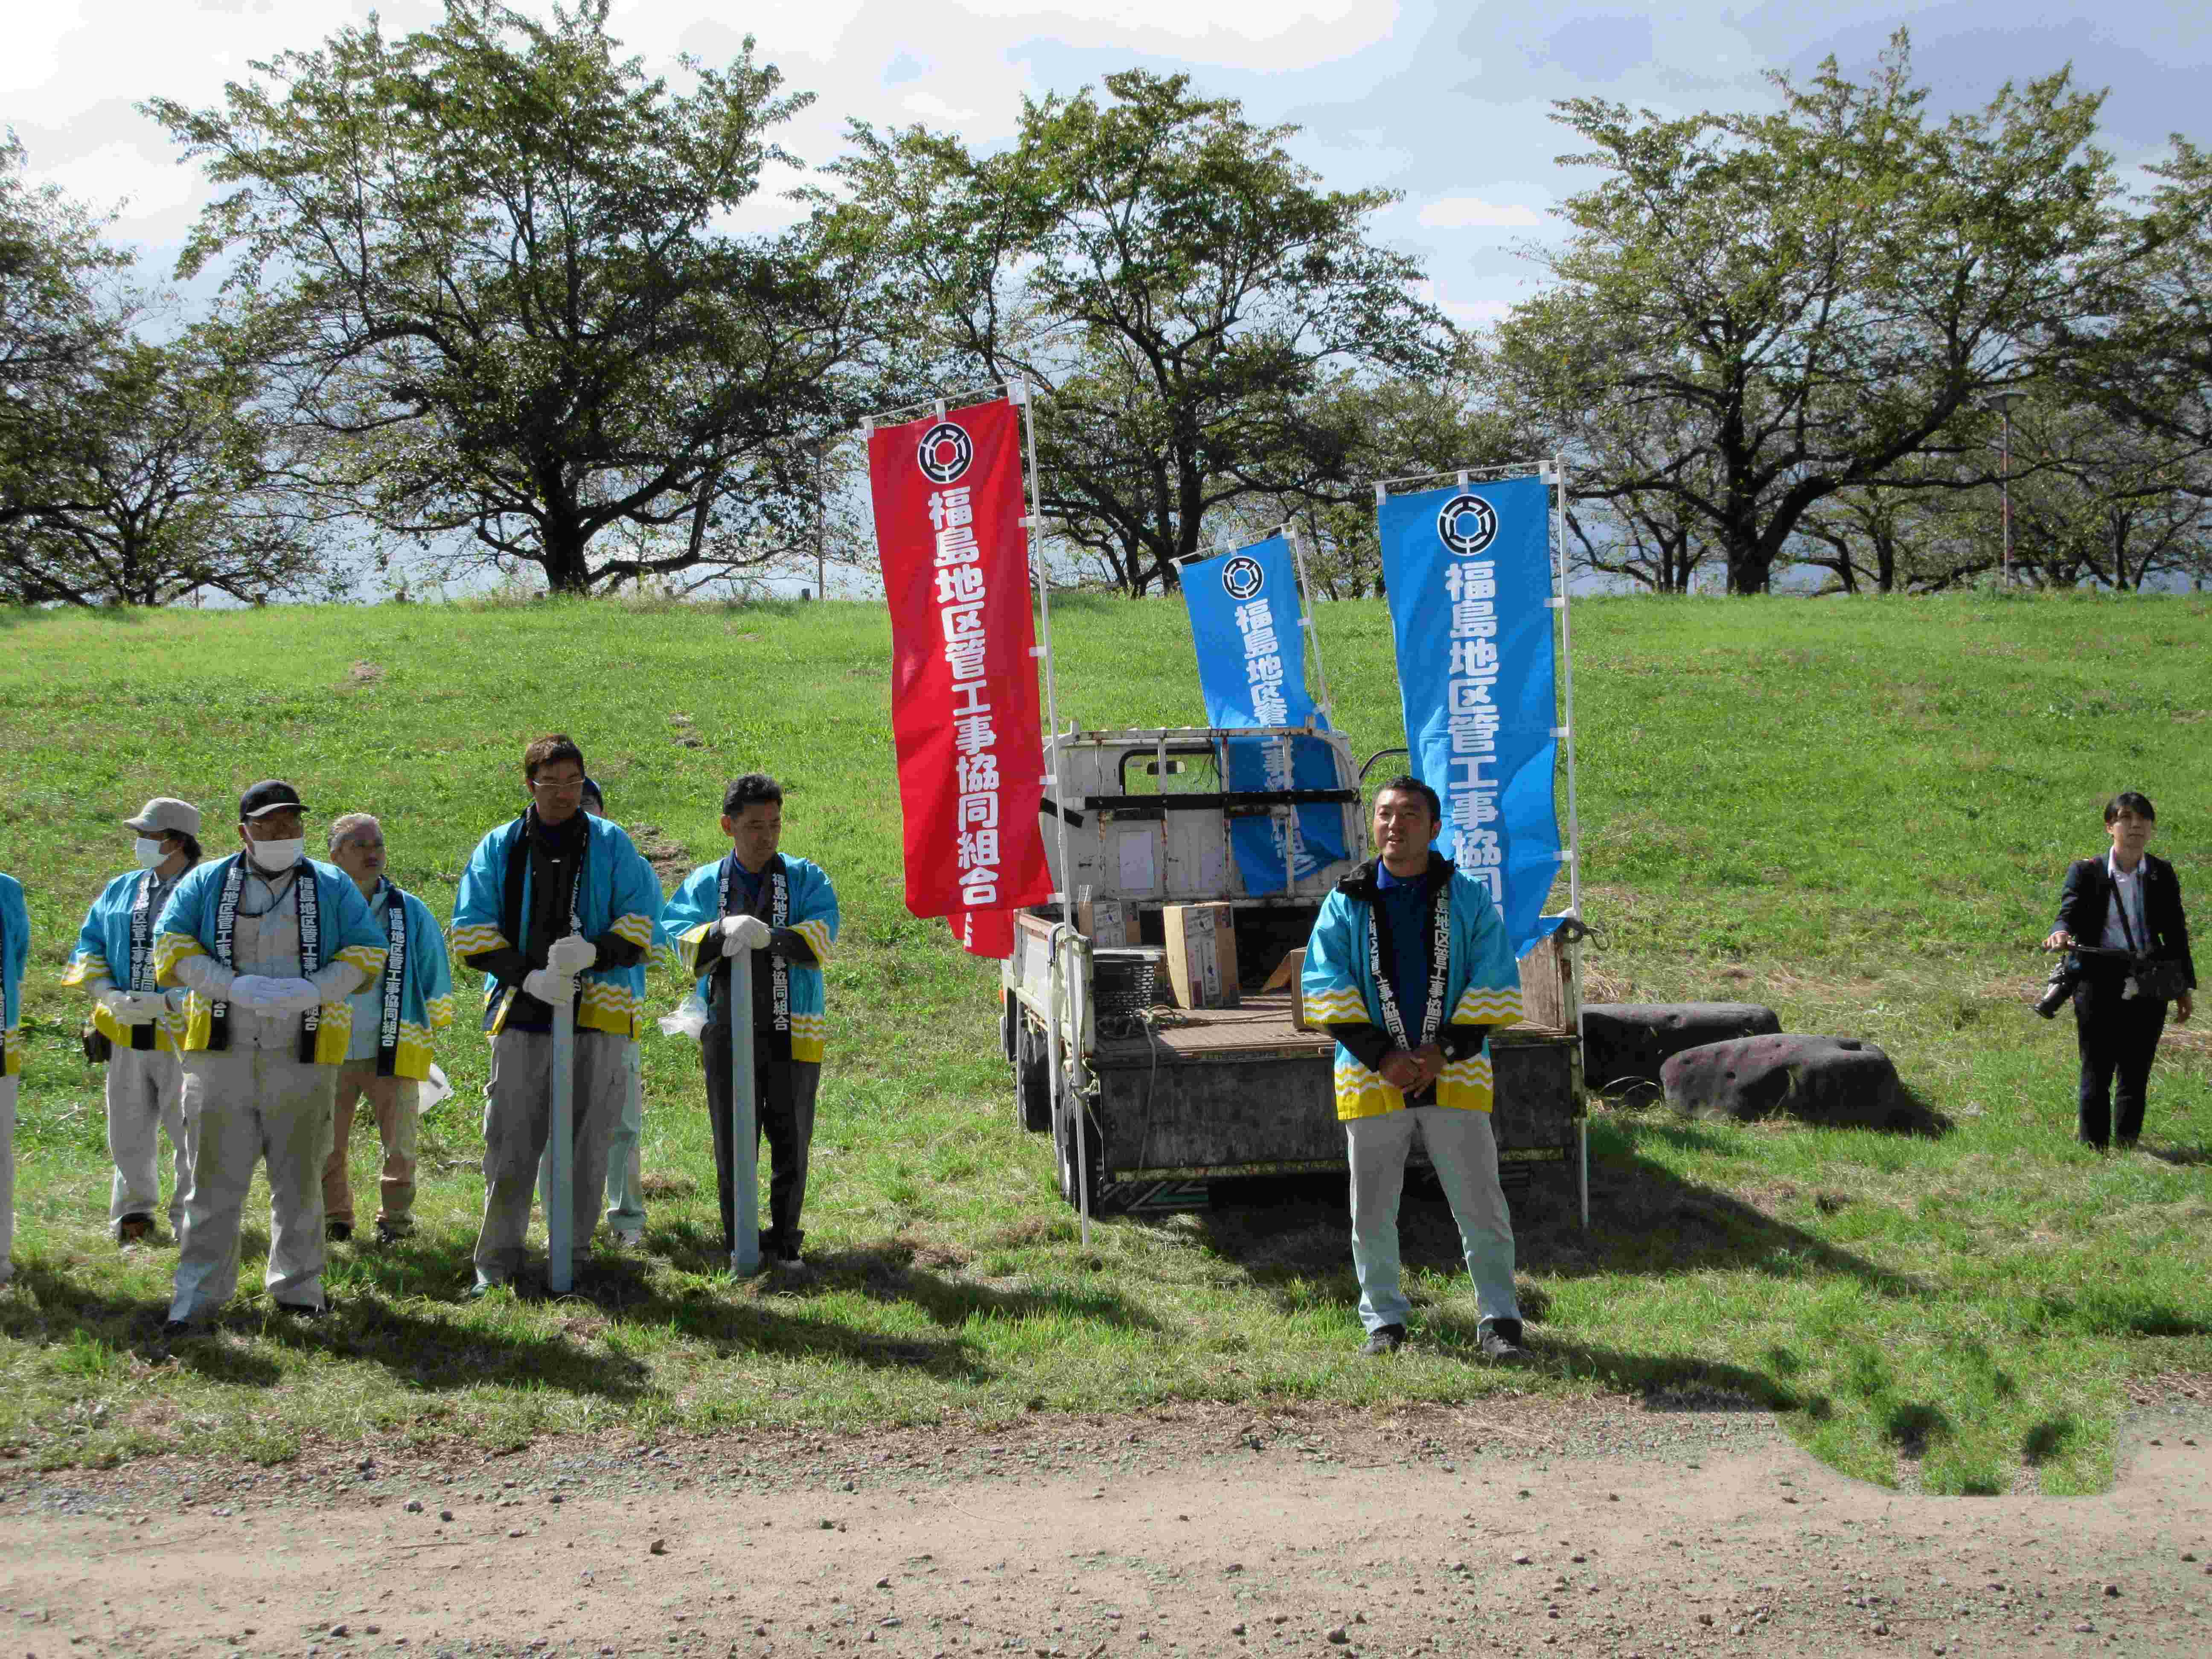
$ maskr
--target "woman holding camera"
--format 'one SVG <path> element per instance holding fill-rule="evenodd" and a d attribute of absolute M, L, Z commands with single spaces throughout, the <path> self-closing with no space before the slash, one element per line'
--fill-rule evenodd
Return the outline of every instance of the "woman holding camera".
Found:
<path fill-rule="evenodd" d="M 2047 949 L 2094 948 L 2127 955 L 2093 955 L 2070 963 L 2081 1065 L 2077 1134 L 2081 1142 L 2104 1151 L 2114 1139 L 2123 1148 L 2134 1146 L 2142 1130 L 2148 1075 L 2171 1000 L 2177 1024 L 2190 1019 L 2196 981 L 2179 881 L 2171 865 L 2145 851 L 2155 827 L 2154 808 L 2144 794 L 2124 791 L 2107 802 L 2103 815 L 2111 847 L 2104 855 L 2075 861 L 2067 872 L 2055 929 L 2045 942 Z"/>

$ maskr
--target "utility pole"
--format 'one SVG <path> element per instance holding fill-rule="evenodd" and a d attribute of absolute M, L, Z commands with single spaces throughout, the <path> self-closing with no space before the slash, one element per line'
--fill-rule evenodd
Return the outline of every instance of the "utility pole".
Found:
<path fill-rule="evenodd" d="M 2009 503 L 2008 483 L 2010 434 L 2010 407 L 2027 395 L 2021 390 L 2006 390 L 1991 393 L 1984 402 L 1984 408 L 2000 413 L 2002 421 L 2000 483 L 2001 504 L 2001 586 L 2008 590 L 2011 584 L 2012 519 Z"/>

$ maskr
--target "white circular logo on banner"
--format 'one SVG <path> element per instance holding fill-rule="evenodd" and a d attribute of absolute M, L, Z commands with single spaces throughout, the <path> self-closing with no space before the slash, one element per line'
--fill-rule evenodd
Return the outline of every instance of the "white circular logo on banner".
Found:
<path fill-rule="evenodd" d="M 1451 497 L 1443 507 L 1437 517 L 1437 532 L 1443 543 L 1456 555 L 1469 556 L 1481 552 L 1490 545 L 1498 532 L 1498 524 L 1495 510 L 1486 499 L 1468 492 Z"/>
<path fill-rule="evenodd" d="M 963 428 L 948 421 L 937 422 L 924 434 L 918 445 L 917 459 L 921 470 L 928 479 L 938 484 L 948 484 L 958 479 L 968 470 L 973 457 L 972 441 Z"/>
<path fill-rule="evenodd" d="M 1265 573 L 1258 561 L 1247 555 L 1237 555 L 1224 562 L 1222 571 L 1222 585 L 1229 596 L 1241 602 L 1257 597 L 1264 586 Z"/>

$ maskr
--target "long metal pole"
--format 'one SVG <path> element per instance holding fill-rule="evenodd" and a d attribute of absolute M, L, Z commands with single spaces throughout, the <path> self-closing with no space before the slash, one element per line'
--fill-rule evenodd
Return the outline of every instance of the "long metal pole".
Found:
<path fill-rule="evenodd" d="M 817 445 L 817 574 L 816 598 L 817 602 L 826 600 L 826 490 L 825 477 L 827 439 Z"/>
<path fill-rule="evenodd" d="M 2008 485 L 2010 422 L 2008 401 L 2002 409 L 2002 434 L 2001 441 L 2001 515 L 2002 527 L 2001 586 L 2009 588 L 2012 543 L 2012 520 L 2009 504 Z"/>
<path fill-rule="evenodd" d="M 1333 714 L 1333 705 L 1328 690 L 1317 625 L 1317 615 L 1313 601 L 1302 540 L 1294 522 L 1285 525 L 1285 532 L 1291 546 L 1300 588 L 1302 609 L 1301 628 L 1312 649 L 1315 674 L 1321 708 L 1325 715 Z"/>
<path fill-rule="evenodd" d="M 574 1047 L 574 996 L 562 995 L 552 1006 L 551 1118 L 545 1167 L 545 1200 L 549 1290 L 555 1295 L 567 1295 L 573 1284 L 574 1212 L 573 1173 L 574 1138 L 573 1082 Z"/>
<path fill-rule="evenodd" d="M 1563 457 L 1554 456 L 1552 469 L 1554 491 L 1553 518 L 1553 566 L 1560 616 L 1565 757 L 1567 774 L 1570 909 L 1577 925 L 1581 923 L 1578 803 L 1577 791 L 1571 596 L 1565 525 L 1567 484 Z M 1586 1079 L 1582 1109 L 1577 1117 L 1577 1188 L 1581 1224 L 1585 1231 L 1590 1224 Z M 1571 939 L 1566 945 L 1567 988 L 1574 1005 L 1578 1064 L 1583 1048 L 1581 942 Z"/>
<path fill-rule="evenodd" d="M 1024 378 L 1012 383 L 1019 386 L 1028 463 L 1027 477 L 1030 513 L 1025 523 L 1039 611 L 1040 653 L 1043 658 L 1048 727 L 1047 782 L 1053 793 L 1057 862 L 1057 902 L 1062 923 L 1072 930 L 1074 921 L 1066 841 L 1066 811 L 1060 751 L 1060 732 L 1056 703 L 1056 676 L 1051 633 L 1048 579 L 1037 539 L 1042 530 L 1036 438 L 1036 388 Z M 1073 1103 L 1060 1100 L 1059 1079 L 1054 1079 L 1055 1108 L 1072 1109 L 1077 1163 L 1081 1244 L 1087 1249 L 1091 1243 L 1087 1152 L 1079 1091 L 1073 1079 L 1080 1068 L 1080 1054 L 1073 1048 L 1067 1057 L 1067 1093 Z M 1053 1046 L 1057 1049 L 1060 997 L 1052 996 Z M 1073 1042 L 1079 1048 L 1082 1030 L 1079 1021 Z M 1059 936 L 1051 940 L 1057 967 Z"/>
<path fill-rule="evenodd" d="M 753 1033 L 753 952 L 742 949 L 729 959 L 729 1026 L 731 1036 L 731 1161 L 733 1193 L 734 1238 L 730 1267 L 734 1276 L 745 1277 L 759 1273 L 761 1266 L 757 1200 L 757 1086 Z"/>

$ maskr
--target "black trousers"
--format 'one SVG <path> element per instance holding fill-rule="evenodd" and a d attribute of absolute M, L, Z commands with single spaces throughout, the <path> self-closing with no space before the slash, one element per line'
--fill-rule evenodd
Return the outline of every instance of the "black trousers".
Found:
<path fill-rule="evenodd" d="M 755 1052 L 757 1150 L 763 1139 L 770 1154 L 769 1225 L 761 1234 L 765 1252 L 786 1243 L 793 1252 L 798 1249 L 821 1065 L 817 1062 L 769 1060 Z M 725 1250 L 736 1249 L 735 1194 L 731 1137 L 732 1086 L 729 1025 L 711 1022 L 702 1033 L 702 1052 L 708 1105 L 714 1146 Z"/>
<path fill-rule="evenodd" d="M 2082 1142 L 2102 1148 L 2116 1141 L 2124 1147 L 2136 1144 L 2142 1128 L 2148 1077 L 2166 1016 L 2166 1003 L 2148 997 L 2124 998 L 2122 978 L 2101 976 L 2081 983 L 2073 994 L 2081 1065 L 2076 1134 Z"/>

